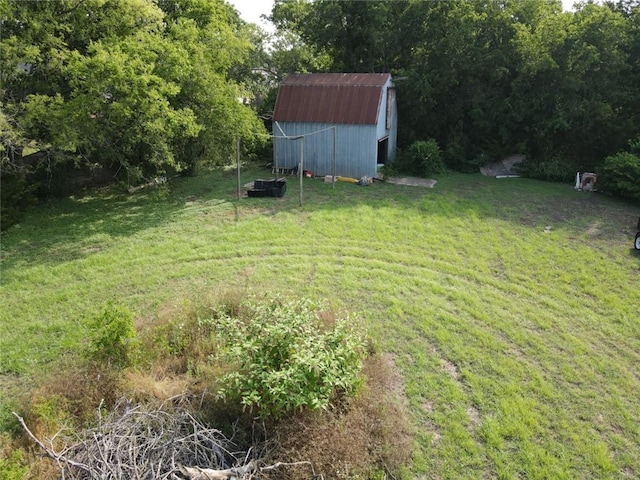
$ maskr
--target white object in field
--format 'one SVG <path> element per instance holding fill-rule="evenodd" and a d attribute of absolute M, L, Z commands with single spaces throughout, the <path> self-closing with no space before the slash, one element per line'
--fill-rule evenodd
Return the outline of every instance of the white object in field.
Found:
<path fill-rule="evenodd" d="M 580 172 L 577 172 L 576 174 L 575 187 L 573 188 L 580 190 Z"/>

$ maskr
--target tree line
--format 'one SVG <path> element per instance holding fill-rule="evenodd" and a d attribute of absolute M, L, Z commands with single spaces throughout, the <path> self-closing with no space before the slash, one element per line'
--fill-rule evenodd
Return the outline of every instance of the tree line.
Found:
<path fill-rule="evenodd" d="M 305 45 L 327 62 L 322 67 L 327 71 L 362 72 L 392 72 L 396 80 L 399 116 L 399 145 L 406 147 L 418 140 L 434 139 L 442 149 L 447 166 L 460 170 L 474 170 L 488 159 L 518 153 L 527 155 L 526 167 L 528 175 L 557 180 L 572 178 L 576 171 L 600 170 L 606 157 L 621 151 L 629 151 L 640 136 L 640 1 L 628 0 L 577 4 L 575 12 L 563 12 L 561 0 L 474 0 L 424 1 L 418 0 L 371 2 L 324 0 L 314 2 L 277 0 L 271 17 L 279 29 L 295 32 Z"/>
<path fill-rule="evenodd" d="M 392 72 L 397 87 L 400 149 L 428 139 L 437 143 L 449 168 L 470 172 L 482 163 L 514 152 L 526 155 L 523 174 L 539 178 L 567 180 L 578 171 L 608 171 L 607 158 L 626 153 L 623 170 L 631 175 L 640 174 L 636 163 L 640 148 L 640 1 L 624 0 L 578 3 L 574 12 L 563 12 L 560 0 L 462 0 L 424 1 L 276 0 L 270 18 L 277 30 L 273 36 L 241 20 L 236 10 L 222 0 L 60 0 L 53 2 L 0 1 L 0 127 L 3 206 L 28 202 L 28 198 L 74 187 L 73 179 L 100 175 L 130 183 L 143 182 L 161 175 L 195 171 L 199 165 L 231 162 L 236 137 L 244 138 L 248 150 L 257 151 L 266 128 L 260 119 L 272 110 L 278 81 L 290 72 Z"/>

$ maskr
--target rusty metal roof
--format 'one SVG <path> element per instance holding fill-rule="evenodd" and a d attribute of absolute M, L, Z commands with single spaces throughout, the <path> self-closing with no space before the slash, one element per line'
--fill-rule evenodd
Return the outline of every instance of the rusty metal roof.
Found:
<path fill-rule="evenodd" d="M 346 124 L 373 124 L 377 122 L 378 110 L 381 100 L 382 88 L 390 77 L 388 73 L 378 74 L 356 73 L 323 73 L 319 74 L 290 74 L 280 84 L 273 116 L 274 121 L 306 122 Z"/>

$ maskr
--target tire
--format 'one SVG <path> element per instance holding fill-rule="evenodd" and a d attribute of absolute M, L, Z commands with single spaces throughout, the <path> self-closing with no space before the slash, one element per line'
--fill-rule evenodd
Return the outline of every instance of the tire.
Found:
<path fill-rule="evenodd" d="M 634 243 L 635 249 L 640 251 L 640 232 L 638 232 L 635 237 L 635 241 Z"/>

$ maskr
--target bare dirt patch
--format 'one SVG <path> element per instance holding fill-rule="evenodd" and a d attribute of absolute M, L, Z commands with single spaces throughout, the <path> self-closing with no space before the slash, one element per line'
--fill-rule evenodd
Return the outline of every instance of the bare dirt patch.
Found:
<path fill-rule="evenodd" d="M 436 180 L 420 178 L 418 177 L 393 177 L 386 179 L 386 183 L 409 186 L 414 186 L 428 188 L 433 188 L 437 182 Z"/>
<path fill-rule="evenodd" d="M 441 368 L 447 373 L 454 379 L 459 382 L 460 375 L 456 366 L 451 362 L 445 359 L 441 358 L 440 361 Z"/>
<path fill-rule="evenodd" d="M 474 429 L 479 425 L 480 421 L 480 413 L 476 407 L 472 405 L 470 405 L 467 409 L 467 414 L 469 418 L 471 428 Z"/>

